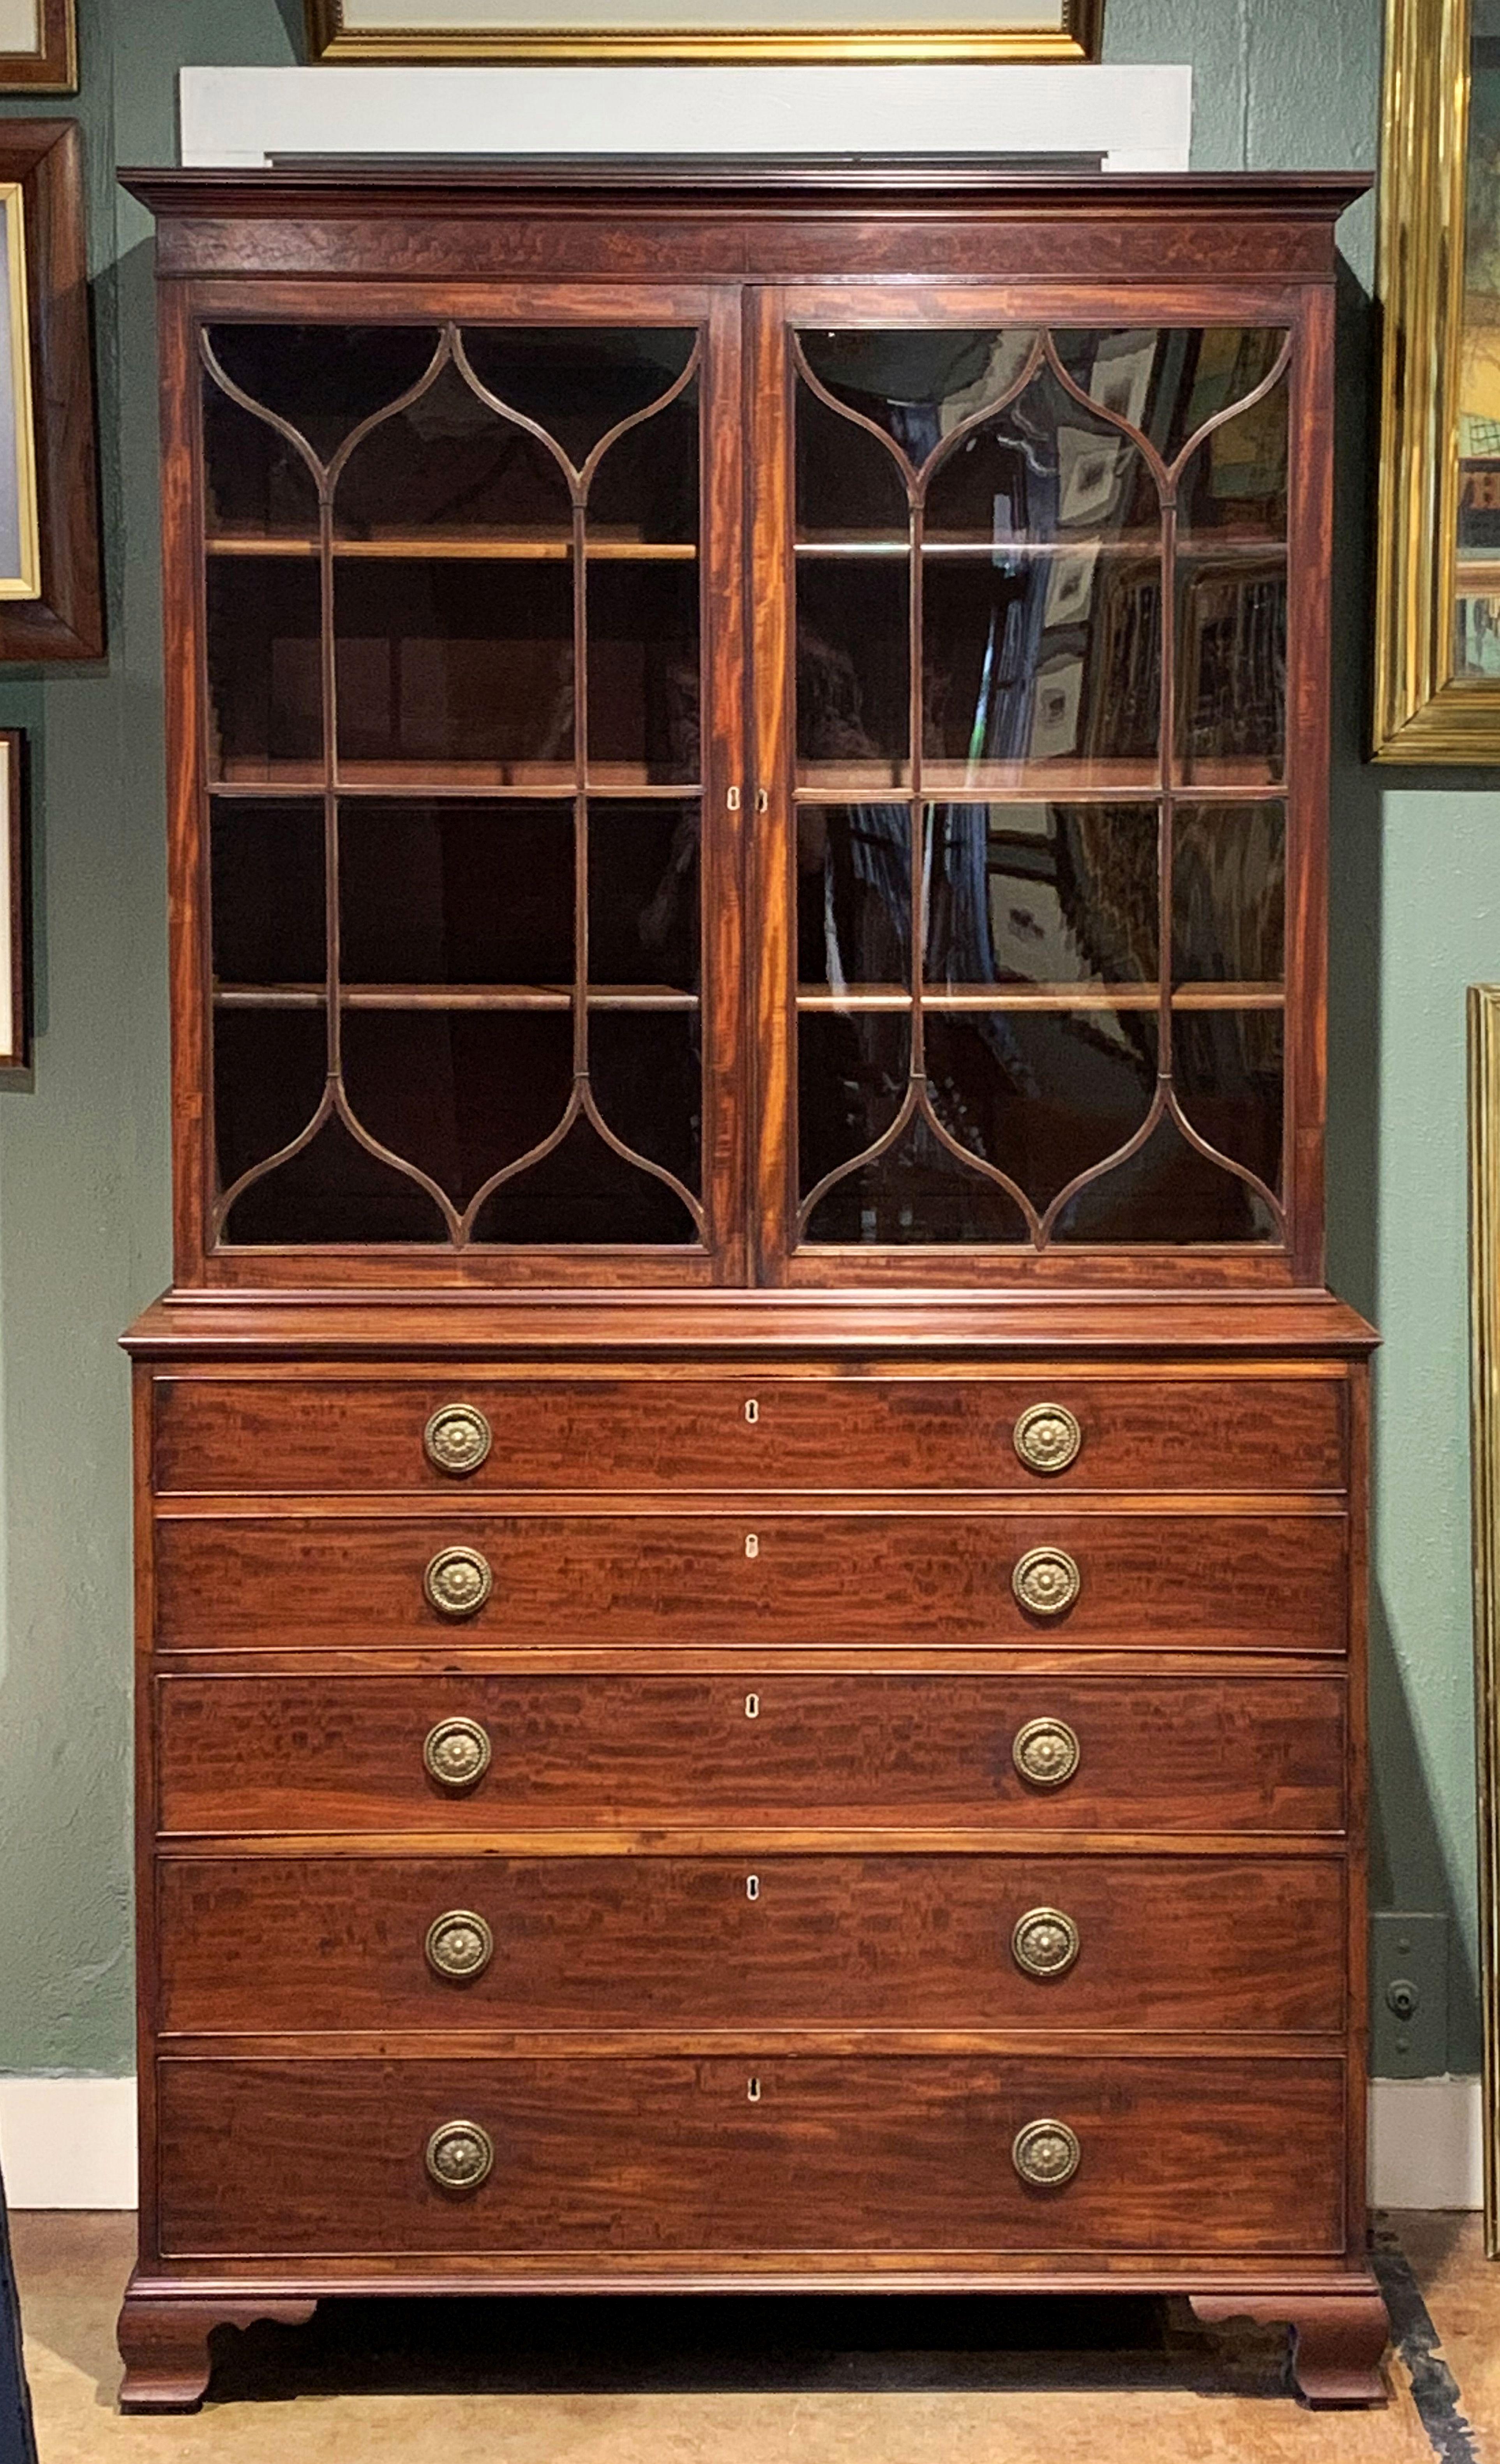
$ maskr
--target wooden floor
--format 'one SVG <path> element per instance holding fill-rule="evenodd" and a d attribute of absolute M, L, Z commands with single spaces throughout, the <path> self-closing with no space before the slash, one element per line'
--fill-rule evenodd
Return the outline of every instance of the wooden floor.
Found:
<path fill-rule="evenodd" d="M 1500 2266 L 1483 2260 L 1477 2217 L 1401 2215 L 1381 2219 L 1381 2265 L 1402 2348 L 1390 2366 L 1393 2402 L 1384 2413 L 1310 2414 L 1283 2392 L 1282 2339 L 1248 2326 L 1206 2333 L 1168 2305 L 807 2300 L 334 2304 L 306 2328 L 221 2335 L 210 2402 L 198 2417 L 121 2419 L 115 2411 L 114 2312 L 130 2259 L 133 2218 L 24 2213 L 11 2217 L 41 2464 L 1500 2464 Z"/>

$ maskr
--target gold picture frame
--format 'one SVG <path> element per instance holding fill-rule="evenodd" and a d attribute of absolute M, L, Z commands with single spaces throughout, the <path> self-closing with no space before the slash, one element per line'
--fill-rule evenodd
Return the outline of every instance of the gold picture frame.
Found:
<path fill-rule="evenodd" d="M 6 312 L 0 322 L 0 601 L 35 601 L 41 596 L 41 554 L 24 198 L 20 180 L 0 180 L 0 275 Z"/>
<path fill-rule="evenodd" d="M 968 22 L 957 21 L 952 1 L 934 0 L 925 17 L 919 0 L 894 0 L 888 25 L 829 3 L 823 25 L 814 0 L 772 0 L 779 22 L 767 22 L 765 0 L 743 0 L 743 16 L 721 25 L 706 22 L 705 0 L 306 0 L 310 56 L 316 61 L 411 63 L 615 61 L 687 63 L 1034 61 L 1097 60 L 1106 0 L 997 0 Z"/>
<path fill-rule="evenodd" d="M 1467 994 L 1471 1453 L 1471 1486 L 1482 1998 L 1483 2009 L 1485 2228 L 1487 2255 L 1500 2257 L 1500 985 L 1470 986 Z"/>
<path fill-rule="evenodd" d="M 29 852 L 25 792 L 24 734 L 17 730 L 0 730 L 0 1086 L 31 1086 L 31 982 Z"/>

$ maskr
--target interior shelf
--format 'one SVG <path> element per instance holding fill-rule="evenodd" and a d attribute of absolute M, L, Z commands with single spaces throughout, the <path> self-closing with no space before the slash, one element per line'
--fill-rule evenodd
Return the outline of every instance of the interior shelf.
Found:
<path fill-rule="evenodd" d="M 522 1010 L 565 1011 L 572 1007 L 572 990 L 564 985 L 488 985 L 342 984 L 339 1004 L 346 1009 L 459 1011 Z M 317 1010 L 325 1007 L 325 990 L 321 983 L 288 983 L 273 985 L 216 984 L 213 995 L 214 1007 L 226 1010 Z M 587 987 L 585 1004 L 591 1010 L 697 1011 L 698 996 L 667 986 L 596 986 Z"/>
<path fill-rule="evenodd" d="M 1155 1011 L 1159 1005 L 1159 988 L 1153 982 L 1119 984 L 1036 984 L 999 982 L 976 987 L 924 988 L 920 1002 L 925 1011 L 959 1012 L 1119 1010 Z M 1174 1010 L 1277 1010 L 1285 1005 L 1285 988 L 1280 984 L 1216 982 L 1185 982 L 1172 989 L 1171 1005 Z M 796 1008 L 808 1012 L 904 1012 L 912 1008 L 912 995 L 901 987 L 860 985 L 838 991 L 808 983 L 798 985 Z"/>
<path fill-rule="evenodd" d="M 338 768 L 331 785 L 341 799 L 384 798 L 412 793 L 426 797 L 449 795 L 470 799 L 524 797 L 571 801 L 580 788 L 571 764 L 540 762 L 502 764 L 452 762 L 367 763 L 344 761 Z M 209 781 L 214 797 L 255 796 L 291 789 L 323 791 L 326 778 L 320 763 L 235 760 Z M 694 782 L 666 782 L 647 777 L 643 764 L 603 764 L 588 773 L 582 789 L 589 798 L 685 802 L 702 794 L 701 785 Z"/>
<path fill-rule="evenodd" d="M 565 533 L 553 536 L 498 536 L 421 534 L 332 540 L 335 560 L 565 561 L 572 556 L 572 537 Z M 311 538 L 231 534 L 210 536 L 205 543 L 210 556 L 229 558 L 312 559 L 320 554 L 320 541 Z M 695 562 L 698 549 L 692 541 L 651 542 L 586 536 L 585 560 L 652 562 Z"/>

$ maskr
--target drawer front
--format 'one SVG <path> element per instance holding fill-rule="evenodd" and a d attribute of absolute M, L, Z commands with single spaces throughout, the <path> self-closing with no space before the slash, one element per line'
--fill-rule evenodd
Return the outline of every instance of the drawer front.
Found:
<path fill-rule="evenodd" d="M 999 1825 L 1028 1830 L 1341 1832 L 1344 1819 L 1345 1687 L 1341 1678 L 1127 1679 L 1024 1675 L 784 1674 L 773 1668 L 746 1675 L 276 1677 L 165 1676 L 158 1683 L 159 1820 L 167 1833 L 398 1830 L 478 1832 L 513 1827 L 648 1827 L 674 1820 L 742 1825 Z M 1046 1742 L 1077 1760 L 1059 1784 L 1034 1785 L 1016 1768 L 1017 1738 L 1043 1722 Z M 429 1771 L 424 1748 L 461 1722 L 460 1751 L 489 1757 L 470 1786 L 445 1787 Z"/>
<path fill-rule="evenodd" d="M 156 1384 L 154 1479 L 159 1491 L 309 1491 L 612 1488 L 626 1490 L 788 1487 L 1313 1489 L 1341 1487 L 1345 1475 L 1343 1380 L 1334 1377 L 1086 1378 L 1073 1372 L 1040 1379 L 762 1375 L 752 1369 L 734 1378 L 549 1378 L 526 1382 L 451 1371 L 435 1378 L 386 1383 L 160 1377 Z M 1061 1471 L 1037 1471 L 1018 1456 L 1013 1435 L 1020 1417 L 1046 1401 L 1061 1404 L 1078 1423 L 1078 1454 Z M 457 1476 L 434 1466 L 423 1443 L 430 1419 L 457 1403 L 482 1414 L 493 1439 L 483 1462 Z"/>
<path fill-rule="evenodd" d="M 933 1647 L 1035 1642 L 1039 1636 L 1066 1636 L 1068 1648 L 1151 1646 L 1341 1653 L 1346 1647 L 1345 1519 L 1335 1512 L 1277 1516 L 1075 1513 L 1058 1507 L 1045 1515 L 900 1513 L 734 1517 L 671 1514 L 347 1519 L 163 1518 L 157 1529 L 158 1637 L 164 1645 L 298 1647 L 430 1641 L 444 1632 L 464 1641 L 546 1647 L 740 1644 Z M 491 1588 L 476 1613 L 451 1619 L 430 1603 L 425 1570 L 456 1550 L 481 1558 Z M 1022 1561 L 1039 1550 L 1052 1568 L 1070 1558 L 1080 1579 L 1077 1596 L 1062 1615 L 1033 1614 L 1014 1595 Z"/>
<path fill-rule="evenodd" d="M 162 2025 L 166 2032 L 581 2028 L 1026 2028 L 1336 2032 L 1343 2025 L 1344 1893 L 1340 1860 L 912 1856 L 715 1859 L 627 1856 L 522 1859 L 165 1859 L 160 1869 Z"/>
<path fill-rule="evenodd" d="M 555 2061 L 161 2061 L 162 2251 L 168 2257 L 391 2254 L 614 2254 L 655 2268 L 699 2254 L 1335 2253 L 1342 2247 L 1343 2071 L 1334 2060 L 1123 2060 L 780 2057 Z M 464 2192 L 435 2186 L 425 2166 L 430 2135 L 458 2118 L 482 2128 L 494 2146 L 493 2170 Z M 1078 2169 L 1060 2187 L 1034 2189 L 1020 2179 L 1011 2154 L 1018 2133 L 1039 2118 L 1064 2123 L 1078 2140 Z"/>

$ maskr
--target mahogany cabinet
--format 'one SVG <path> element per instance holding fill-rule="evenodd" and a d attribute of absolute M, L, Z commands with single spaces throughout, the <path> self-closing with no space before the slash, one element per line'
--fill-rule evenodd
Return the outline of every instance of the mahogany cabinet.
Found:
<path fill-rule="evenodd" d="M 352 2292 L 771 2288 L 1156 2291 L 1292 2327 L 1296 2379 L 1312 2402 L 1379 2402 L 1385 2325 L 1363 2223 L 1366 1326 L 1323 1288 L 1322 1207 L 1334 221 L 1360 185 L 1341 178 L 1021 179 L 942 167 L 620 165 L 132 174 L 158 219 L 164 379 L 176 1235 L 175 1287 L 133 1328 L 139 1512 L 142 2251 L 121 2320 L 127 2408 L 197 2403 L 212 2330 Z"/>

